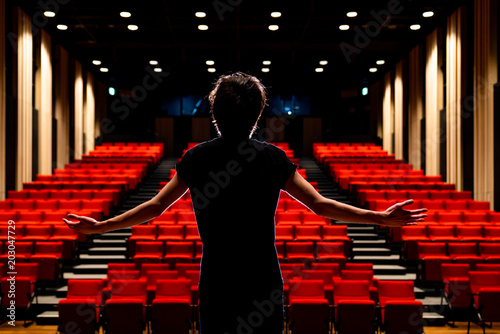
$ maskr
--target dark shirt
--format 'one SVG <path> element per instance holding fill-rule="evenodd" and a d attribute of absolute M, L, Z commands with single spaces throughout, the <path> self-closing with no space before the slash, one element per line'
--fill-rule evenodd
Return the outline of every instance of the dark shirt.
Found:
<path fill-rule="evenodd" d="M 274 217 L 280 193 L 289 178 L 298 167 L 290 161 L 284 151 L 273 145 L 250 139 L 234 141 L 218 138 L 198 145 L 187 152 L 177 166 L 177 174 L 189 187 L 201 239 L 203 243 L 203 251 L 200 280 L 200 303 L 202 320 L 201 324 L 206 334 L 213 332 L 207 327 L 209 309 L 208 305 L 224 308 L 227 303 L 232 303 L 231 308 L 225 311 L 232 317 L 239 313 L 244 320 L 244 313 L 250 311 L 254 301 L 268 298 L 277 289 L 282 289 L 282 281 L 275 243 Z"/>

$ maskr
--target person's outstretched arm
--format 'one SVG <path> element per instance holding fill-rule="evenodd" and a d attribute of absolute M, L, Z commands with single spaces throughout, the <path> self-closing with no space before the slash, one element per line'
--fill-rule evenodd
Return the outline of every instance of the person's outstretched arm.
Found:
<path fill-rule="evenodd" d="M 310 183 L 305 180 L 297 171 L 288 180 L 284 189 L 292 196 L 318 215 L 329 218 L 346 222 L 376 224 L 386 226 L 397 226 L 410 225 L 422 222 L 427 215 L 424 212 L 428 209 L 406 210 L 402 208 L 406 205 L 412 204 L 414 200 L 408 200 L 394 205 L 385 211 L 381 212 L 373 211 L 359 208 L 326 198 L 319 194 Z"/>
<path fill-rule="evenodd" d="M 125 228 L 145 222 L 154 218 L 162 214 L 167 208 L 178 200 L 188 189 L 185 183 L 175 174 L 172 179 L 154 198 L 122 214 L 104 221 L 98 221 L 92 218 L 83 216 L 78 216 L 74 214 L 69 214 L 67 218 L 78 220 L 78 222 L 73 222 L 63 217 L 64 222 L 71 228 L 79 232 L 87 234 L 103 233 L 108 231 Z"/>

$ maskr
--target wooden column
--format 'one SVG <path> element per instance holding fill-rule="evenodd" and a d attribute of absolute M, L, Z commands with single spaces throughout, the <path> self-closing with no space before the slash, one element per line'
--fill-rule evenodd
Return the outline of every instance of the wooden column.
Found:
<path fill-rule="evenodd" d="M 0 0 L 0 51 L 0 62 L 0 200 L 4 200 L 6 197 L 6 134 L 5 136 L 6 128 L 6 79 L 5 72 L 6 68 L 5 55 L 5 9 L 5 0 Z"/>
<path fill-rule="evenodd" d="M 426 148 L 425 171 L 427 175 L 439 175 L 440 171 L 440 145 L 441 141 L 440 124 L 440 111 L 443 107 L 443 77 L 441 69 L 441 63 L 439 51 L 439 31 L 437 29 L 427 36 L 426 47 L 426 60 L 425 83 L 425 107 L 426 129 Z"/>
<path fill-rule="evenodd" d="M 94 80 L 93 76 L 90 72 L 86 72 L 86 84 L 85 93 L 83 123 L 84 127 L 85 139 L 85 149 L 84 153 L 87 154 L 94 149 L 95 145 L 95 101 Z"/>
<path fill-rule="evenodd" d="M 83 110 L 84 92 L 84 88 L 82 70 L 81 64 L 77 61 L 75 61 L 74 90 L 74 159 L 81 159 L 83 151 Z"/>
<path fill-rule="evenodd" d="M 35 107 L 38 111 L 38 136 L 37 140 L 38 150 L 38 173 L 47 175 L 52 173 L 52 94 L 53 90 L 52 79 L 52 66 L 51 43 L 51 36 L 44 30 L 40 28 L 40 53 L 37 58 L 39 61 L 35 76 Z"/>
<path fill-rule="evenodd" d="M 393 141 L 394 125 L 394 102 L 393 98 L 392 77 L 392 72 L 387 72 L 384 77 L 384 82 L 383 109 L 383 121 L 382 125 L 383 137 L 383 149 L 389 152 L 390 155 L 394 153 Z"/>
<path fill-rule="evenodd" d="M 497 14 L 496 1 L 490 0 L 475 0 L 474 6 L 474 114 L 474 199 L 481 201 L 490 201 L 491 207 L 494 206 L 494 128 L 494 104 L 493 85 L 498 82 L 497 57 Z"/>
<path fill-rule="evenodd" d="M 409 147 L 409 163 L 412 164 L 414 169 L 421 169 L 423 148 L 422 145 L 422 135 L 421 122 L 423 118 L 424 109 L 423 102 L 423 76 L 424 72 L 423 59 L 423 47 L 418 45 L 409 52 L 409 71 L 408 76 L 409 92 L 411 92 L 408 97 L 408 105 L 409 139 L 408 143 Z"/>
<path fill-rule="evenodd" d="M 17 102 L 17 121 L 18 125 L 17 132 L 16 177 L 16 189 L 20 191 L 23 187 L 23 183 L 32 181 L 32 121 L 33 105 L 32 101 L 33 91 L 33 39 L 31 21 L 31 17 L 24 12 L 19 8 L 17 8 L 18 45 L 17 46 L 17 90 L 16 94 Z"/>
<path fill-rule="evenodd" d="M 55 69 L 54 83 L 55 91 L 54 97 L 55 117 L 57 122 L 56 145 L 56 168 L 63 169 L 65 164 L 69 163 L 70 149 L 70 117 L 69 86 L 69 59 L 68 52 L 61 46 L 57 46 L 55 49 L 55 55 L 57 59 Z"/>
<path fill-rule="evenodd" d="M 403 133 L 404 123 L 403 125 L 404 100 L 403 93 L 404 95 L 403 84 L 403 61 L 401 60 L 396 64 L 394 82 L 394 153 L 396 159 L 403 159 L 404 142 L 403 141 Z"/>

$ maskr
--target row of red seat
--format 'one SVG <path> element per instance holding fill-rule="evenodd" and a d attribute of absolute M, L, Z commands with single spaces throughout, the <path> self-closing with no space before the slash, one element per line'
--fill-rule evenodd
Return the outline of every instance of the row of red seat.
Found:
<path fill-rule="evenodd" d="M 44 213 L 49 213 L 55 211 L 95 211 L 99 216 L 103 215 L 108 217 L 112 206 L 112 201 L 109 199 L 31 199 L 8 199 L 4 201 L 0 201 L 0 210 L 9 211 L 16 211 L 23 215 L 32 213 L 34 221 L 44 221 Z M 37 215 L 41 216 L 38 218 L 34 217 Z"/>
<path fill-rule="evenodd" d="M 39 190 L 26 189 L 18 191 L 8 191 L 8 200 L 50 200 L 48 199 L 57 200 L 79 199 L 84 200 L 103 199 L 111 201 L 113 205 L 117 205 L 120 198 L 120 194 L 118 190 L 111 189 L 95 190 L 86 189 L 78 190 L 65 189 L 61 190 Z M 43 202 L 40 201 L 38 204 L 43 206 Z"/>
<path fill-rule="evenodd" d="M 469 201 L 472 201 L 472 193 L 469 191 L 459 191 L 448 189 L 423 189 L 419 190 L 413 189 L 382 189 L 378 190 L 372 189 L 367 189 L 358 191 L 358 199 L 361 205 L 374 209 L 377 201 L 382 201 L 381 204 L 388 204 L 403 200 L 410 199 L 426 201 L 430 200 L 439 201 L 440 202 L 425 202 L 434 209 L 445 210 L 459 207 L 462 209 L 476 209 L 475 203 L 469 204 Z M 440 188 L 444 188 L 445 184 L 441 184 Z"/>

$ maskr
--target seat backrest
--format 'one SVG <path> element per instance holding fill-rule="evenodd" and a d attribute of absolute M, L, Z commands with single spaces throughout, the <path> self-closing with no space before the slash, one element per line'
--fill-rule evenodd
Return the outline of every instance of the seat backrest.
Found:
<path fill-rule="evenodd" d="M 17 276 L 29 277 L 30 281 L 32 282 L 36 282 L 38 274 L 38 268 L 39 264 L 37 263 L 16 263 L 16 268 Z"/>
<path fill-rule="evenodd" d="M 445 256 L 446 254 L 446 243 L 442 242 L 436 242 L 432 243 L 428 242 L 418 242 L 418 251 L 419 257 L 427 255 L 441 255 Z"/>
<path fill-rule="evenodd" d="M 483 233 L 483 229 L 482 226 L 470 225 L 468 226 L 457 226 L 456 233 L 457 231 L 457 236 L 473 236 L 482 237 Z"/>
<path fill-rule="evenodd" d="M 178 272 L 175 270 L 162 270 L 158 271 L 152 270 L 147 272 L 147 285 L 150 286 L 155 286 L 157 282 L 157 280 L 162 279 L 177 279 L 178 277 Z"/>
<path fill-rule="evenodd" d="M 35 243 L 35 251 L 34 249 L 35 254 L 58 254 L 62 256 L 63 246 L 63 245 L 62 241 L 54 241 L 56 242 L 48 241 L 38 241 L 36 242 Z"/>
<path fill-rule="evenodd" d="M 478 293 L 480 288 L 490 288 L 500 287 L 500 273 L 496 271 L 469 271 L 469 279 L 471 291 L 473 293 Z"/>
<path fill-rule="evenodd" d="M 303 270 L 302 273 L 302 278 L 306 280 L 322 280 L 324 284 L 332 284 L 332 279 L 333 277 L 331 271 L 327 270 Z"/>
<path fill-rule="evenodd" d="M 137 279 L 113 279 L 111 287 L 111 298 L 113 299 L 134 298 L 141 299 L 145 305 L 146 302 L 147 290 L 146 280 Z"/>
<path fill-rule="evenodd" d="M 327 225 L 323 226 L 323 235 L 336 236 L 347 236 L 347 225 Z"/>
<path fill-rule="evenodd" d="M 455 227 L 451 226 L 432 225 L 428 226 L 428 230 L 429 236 L 454 236 L 454 228 Z"/>
<path fill-rule="evenodd" d="M 294 242 L 292 243 L 287 243 L 286 248 L 287 246 L 287 252 L 290 253 L 308 253 L 312 254 L 314 250 L 314 243 L 312 242 Z"/>
<path fill-rule="evenodd" d="M 366 280 L 368 281 L 370 286 L 373 286 L 373 271 L 371 270 L 342 270 L 341 272 L 341 276 L 342 280 Z"/>
<path fill-rule="evenodd" d="M 500 272 L 500 263 L 496 264 L 498 263 L 485 264 L 479 263 L 475 265 L 474 271 L 496 271 Z"/>
<path fill-rule="evenodd" d="M 402 236 L 419 236 L 426 237 L 427 235 L 427 231 L 426 226 L 420 225 L 417 225 L 413 226 L 403 226 L 402 229 Z"/>
<path fill-rule="evenodd" d="M 444 283 L 448 283 L 450 279 L 463 278 L 467 278 L 468 280 L 469 275 L 470 265 L 466 263 L 461 264 L 459 263 L 442 263 L 441 266 L 441 270 L 442 278 Z"/>
<path fill-rule="evenodd" d="M 139 253 L 148 253 L 163 254 L 163 242 L 145 241 L 140 241 L 136 242 L 136 254 Z"/>
<path fill-rule="evenodd" d="M 200 271 L 198 270 L 186 270 L 184 277 L 190 280 L 191 280 L 191 285 L 197 288 L 198 288 L 198 286 L 200 278 Z"/>
<path fill-rule="evenodd" d="M 115 271 L 132 270 L 136 270 L 136 265 L 133 263 L 108 263 L 108 266 L 107 271 Z"/>
<path fill-rule="evenodd" d="M 334 280 L 334 304 L 337 305 L 339 301 L 344 300 L 370 300 L 369 287 L 369 282 L 365 280 Z"/>
<path fill-rule="evenodd" d="M 158 279 L 157 282 L 156 294 L 155 296 L 156 298 L 167 297 L 185 297 L 189 300 L 191 300 L 191 280 L 184 278 L 177 279 Z"/>
<path fill-rule="evenodd" d="M 289 279 L 289 298 L 292 299 L 298 297 L 317 298 L 324 299 L 324 285 L 323 280 L 312 280 L 306 279 L 308 280 L 298 279 Z"/>
<path fill-rule="evenodd" d="M 344 253 L 344 247 L 343 242 L 318 242 L 317 245 L 317 253 L 320 254 L 336 254 L 343 255 Z"/>
<path fill-rule="evenodd" d="M 484 233 L 486 237 L 500 237 L 500 226 L 486 226 L 484 229 Z"/>
<path fill-rule="evenodd" d="M 67 285 L 68 287 L 66 299 L 87 299 L 90 303 L 94 303 L 98 306 L 101 305 L 102 299 L 102 290 L 104 286 L 104 281 L 101 279 L 69 279 Z"/>
<path fill-rule="evenodd" d="M 466 255 L 477 256 L 477 248 L 476 243 L 471 242 L 457 243 L 450 242 L 449 244 L 448 242 L 448 251 L 450 256 L 455 255 Z"/>
<path fill-rule="evenodd" d="M 164 271 L 169 270 L 169 264 L 167 263 L 142 263 L 141 266 L 140 271 L 140 275 L 141 277 L 145 277 L 149 271 Z"/>
<path fill-rule="evenodd" d="M 390 300 L 415 300 L 414 287 L 413 281 L 378 281 L 378 289 L 379 303 L 383 306 Z"/>
<path fill-rule="evenodd" d="M 500 243 L 479 243 L 479 251 L 481 255 L 500 255 Z"/>
<path fill-rule="evenodd" d="M 373 263 L 346 263 L 345 266 L 345 270 L 361 270 L 366 271 L 364 270 L 369 270 L 373 271 Z"/>
<path fill-rule="evenodd" d="M 166 254 L 175 253 L 193 253 L 193 243 L 189 241 L 188 242 L 178 241 L 167 241 L 165 246 L 165 250 Z"/>
<path fill-rule="evenodd" d="M 132 226 L 132 235 L 156 235 L 156 231 L 157 227 L 156 225 L 135 225 L 137 226 Z"/>
<path fill-rule="evenodd" d="M 337 263 L 312 263 L 310 268 L 312 269 L 310 270 L 326 270 L 330 271 L 331 275 L 335 277 L 340 277 L 340 273 L 339 264 Z"/>
<path fill-rule="evenodd" d="M 116 271 L 112 270 L 108 270 L 107 274 L 108 284 L 111 288 L 113 280 L 124 280 L 139 279 L 140 277 L 140 272 L 137 270 L 118 270 Z"/>

